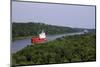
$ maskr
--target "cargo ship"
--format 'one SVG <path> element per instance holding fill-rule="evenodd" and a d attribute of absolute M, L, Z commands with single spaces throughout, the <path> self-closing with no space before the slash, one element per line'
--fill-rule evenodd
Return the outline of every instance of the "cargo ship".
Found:
<path fill-rule="evenodd" d="M 47 40 L 46 35 L 44 31 L 43 31 L 37 36 L 39 37 L 32 37 L 31 42 L 34 43 L 40 43 L 47 42 Z"/>

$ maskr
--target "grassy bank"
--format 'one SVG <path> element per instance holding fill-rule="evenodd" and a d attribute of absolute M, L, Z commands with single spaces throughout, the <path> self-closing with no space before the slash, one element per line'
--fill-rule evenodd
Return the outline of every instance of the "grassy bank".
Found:
<path fill-rule="evenodd" d="M 33 36 L 19 36 L 21 37 L 16 37 L 12 38 L 12 41 L 20 40 L 30 38 Z"/>
<path fill-rule="evenodd" d="M 80 62 L 95 61 L 96 59 L 96 49 L 95 34 L 84 34 L 86 35 L 81 35 L 67 36 L 60 38 L 56 39 L 56 40 L 45 43 L 43 43 L 37 44 L 33 46 L 34 45 L 30 45 L 26 47 L 20 51 L 15 54 L 12 55 L 12 61 L 13 65 L 20 65 L 35 64 L 45 64 L 60 63 L 65 63 Z"/>

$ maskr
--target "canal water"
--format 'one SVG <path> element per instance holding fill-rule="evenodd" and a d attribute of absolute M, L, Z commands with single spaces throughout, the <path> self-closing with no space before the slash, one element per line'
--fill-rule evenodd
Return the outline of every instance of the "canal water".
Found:
<path fill-rule="evenodd" d="M 27 46 L 27 45 L 31 45 L 31 36 L 30 38 L 19 40 L 17 40 L 11 43 L 11 53 L 15 53 L 20 50 Z M 76 33 L 69 33 L 56 35 L 48 35 L 47 37 L 48 41 L 50 41 L 54 40 L 58 38 L 60 38 L 64 36 L 68 36 L 77 35 L 85 34 L 82 32 L 78 32 Z"/>

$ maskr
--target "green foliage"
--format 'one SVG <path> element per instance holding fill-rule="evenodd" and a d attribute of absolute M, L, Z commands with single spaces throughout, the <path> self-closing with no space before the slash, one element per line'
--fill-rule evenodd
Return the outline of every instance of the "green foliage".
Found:
<path fill-rule="evenodd" d="M 13 64 L 17 64 L 21 65 L 26 64 L 42 64 L 57 63 L 63 63 L 67 62 L 65 63 L 74 62 L 82 62 L 91 61 L 95 61 L 96 59 L 96 45 L 95 38 L 95 34 L 85 34 L 83 35 L 77 35 L 71 36 L 67 36 L 60 38 L 56 39 L 56 40 L 44 43 L 40 43 L 35 45 L 29 45 L 20 51 L 12 55 L 12 58 Z"/>
<path fill-rule="evenodd" d="M 12 23 L 12 35 L 13 39 L 17 37 L 29 36 L 33 35 L 31 36 L 34 36 L 40 33 L 42 29 L 43 30 L 47 33 L 46 34 L 50 35 L 49 34 L 51 35 L 56 34 L 67 33 L 72 32 L 76 32 L 80 30 L 78 29 L 79 30 L 68 27 L 57 26 L 53 25 L 49 25 L 42 23 L 37 23 L 31 22 L 29 23 Z"/>

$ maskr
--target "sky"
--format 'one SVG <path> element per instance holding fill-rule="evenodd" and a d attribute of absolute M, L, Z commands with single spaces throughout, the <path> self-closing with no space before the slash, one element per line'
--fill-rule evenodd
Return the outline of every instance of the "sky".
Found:
<path fill-rule="evenodd" d="M 95 6 L 84 6 L 74 5 L 70 5 L 54 4 L 41 3 L 25 2 L 17 2 L 13 1 L 12 4 L 12 22 L 17 22 L 17 23 L 21 22 L 25 23 L 30 22 L 36 22 L 48 24 L 62 26 L 77 28 L 87 28 L 91 29 L 95 28 Z"/>

